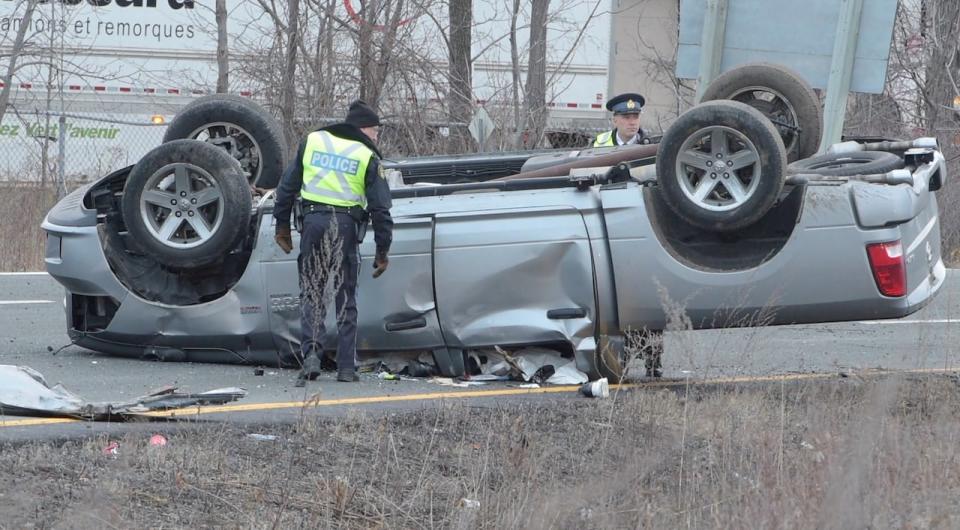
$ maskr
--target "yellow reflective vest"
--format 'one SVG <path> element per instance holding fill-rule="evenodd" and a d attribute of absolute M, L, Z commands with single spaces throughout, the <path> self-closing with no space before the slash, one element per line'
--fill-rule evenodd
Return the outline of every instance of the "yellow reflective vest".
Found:
<path fill-rule="evenodd" d="M 593 147 L 605 147 L 616 146 L 615 141 L 613 135 L 615 131 L 607 131 L 602 133 L 598 134 L 593 144 Z"/>
<path fill-rule="evenodd" d="M 303 179 L 301 194 L 302 198 L 313 202 L 343 207 L 366 206 L 365 181 L 366 171 L 373 152 L 362 143 L 337 137 L 325 131 L 316 131 L 308 134 L 302 159 Z"/>

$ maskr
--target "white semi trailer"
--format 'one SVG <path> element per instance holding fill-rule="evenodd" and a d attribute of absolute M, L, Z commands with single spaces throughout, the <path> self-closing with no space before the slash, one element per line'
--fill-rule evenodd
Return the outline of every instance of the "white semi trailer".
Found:
<path fill-rule="evenodd" d="M 61 122 L 68 145 L 64 166 L 75 176 L 93 174 L 102 167 L 135 160 L 161 141 L 164 126 L 152 123 L 168 121 L 183 105 L 214 90 L 216 77 L 216 26 L 212 0 L 49 0 L 38 5 L 26 32 L 29 45 L 51 56 L 55 69 L 39 63 L 19 68 L 11 84 L 11 105 L 0 127 L 0 179 L 28 177 L 35 170 L 44 143 L 59 141 Z M 556 129 L 599 130 L 608 124 L 602 104 L 608 97 L 609 0 L 554 0 L 548 34 L 549 126 Z M 508 121 L 513 70 L 508 36 L 511 16 L 497 0 L 474 2 L 474 87 L 477 106 L 484 106 L 496 120 Z M 236 64 L 255 55 L 277 36 L 273 22 L 253 0 L 228 1 L 231 60 Z M 406 44 L 436 63 L 438 71 L 446 71 L 447 52 L 441 36 L 447 6 L 438 2 L 410 15 L 409 24 L 416 37 Z M 0 0 L 0 57 L 11 50 L 17 31 L 23 23 L 26 0 Z M 257 99 L 264 89 L 233 73 L 230 91 Z M 350 16 L 361 8 L 360 0 L 344 0 L 336 6 L 338 16 L 349 24 L 362 23 Z M 518 21 L 519 48 L 524 54 L 529 30 L 525 13 Z M 337 87 L 345 102 L 356 95 L 354 87 Z M 56 146 L 47 145 L 47 152 L 57 152 Z"/>

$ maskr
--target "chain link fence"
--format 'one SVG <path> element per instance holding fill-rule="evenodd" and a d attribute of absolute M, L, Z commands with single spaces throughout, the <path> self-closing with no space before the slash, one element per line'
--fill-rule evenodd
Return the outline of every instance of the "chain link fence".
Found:
<path fill-rule="evenodd" d="M 53 185 L 61 196 L 75 187 L 136 162 L 151 149 L 161 144 L 167 125 L 152 123 L 149 115 L 124 116 L 122 119 L 106 115 L 30 112 L 19 112 L 15 109 L 9 109 L 0 126 L 0 181 L 9 185 Z"/>
<path fill-rule="evenodd" d="M 45 237 L 40 225 L 48 210 L 63 196 L 86 183 L 136 162 L 151 149 L 161 144 L 167 125 L 150 123 L 151 115 L 130 115 L 120 118 L 103 114 L 84 114 L 24 112 L 14 107 L 8 109 L 0 126 L 0 191 L 7 200 L 0 210 L 0 271 L 34 271 L 43 269 Z"/>

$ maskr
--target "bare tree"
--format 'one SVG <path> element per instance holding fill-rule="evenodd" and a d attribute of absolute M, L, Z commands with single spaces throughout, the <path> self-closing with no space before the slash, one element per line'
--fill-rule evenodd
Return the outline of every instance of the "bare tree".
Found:
<path fill-rule="evenodd" d="M 547 21 L 549 13 L 549 0 L 531 0 L 531 12 L 528 67 L 524 102 L 527 124 L 524 139 L 524 147 L 533 147 L 539 144 L 544 132 L 546 124 L 546 57 Z"/>
<path fill-rule="evenodd" d="M 920 20 L 921 36 L 925 41 L 923 83 L 919 85 L 923 108 L 923 127 L 928 135 L 936 136 L 948 162 L 948 174 L 956 174 L 960 169 L 960 153 L 957 146 L 960 141 L 960 118 L 953 108 L 954 103 L 960 95 L 960 38 L 960 3 L 956 0 L 925 0 L 922 4 L 922 10 Z M 951 205 L 960 200 L 960 195 L 955 188 L 947 186 L 940 198 L 943 204 L 951 206 L 943 209 L 942 222 L 945 254 L 952 263 L 960 262 L 960 211 Z"/>
<path fill-rule="evenodd" d="M 9 101 L 12 82 L 18 68 L 18 62 L 24 52 L 26 41 L 27 32 L 31 26 L 35 10 L 40 0 L 25 0 L 25 10 L 20 20 L 20 25 L 18 29 L 12 46 L 8 56 L 8 60 L 6 70 L 3 77 L 4 86 L 0 90 L 0 121 L 1 123 L 6 111 Z"/>
<path fill-rule="evenodd" d="M 450 127 L 450 138 L 442 139 L 444 126 L 468 123 L 473 114 L 476 84 L 473 65 L 479 58 L 496 55 L 496 47 L 505 50 L 512 33 L 513 69 L 485 71 L 492 92 L 485 93 L 493 119 L 501 124 L 490 144 L 517 147 L 520 138 L 514 131 L 526 131 L 531 146 L 543 141 L 550 90 L 550 76 L 558 76 L 575 55 L 569 48 L 591 37 L 583 19 L 571 17 L 567 7 L 582 4 L 584 0 L 538 1 L 530 13 L 518 0 L 513 11 L 523 10 L 515 21 L 495 11 L 478 21 L 476 7 L 470 0 L 371 0 L 367 1 L 305 0 L 300 6 L 297 76 L 289 84 L 282 68 L 289 58 L 288 43 L 290 5 L 274 0 L 246 0 L 258 6 L 265 15 L 253 30 L 245 28 L 251 35 L 246 42 L 254 47 L 230 51 L 244 60 L 233 65 L 234 72 L 258 87 L 257 94 L 282 111 L 285 91 L 293 90 L 296 95 L 296 122 L 303 128 L 328 123 L 341 117 L 344 103 L 359 96 L 378 108 L 388 124 L 382 135 L 383 148 L 407 155 L 469 150 L 475 146 L 464 125 Z M 547 27 L 564 42 L 563 48 L 549 50 L 561 64 L 547 64 Z M 492 0 L 505 2 L 508 10 L 514 0 Z"/>
<path fill-rule="evenodd" d="M 217 62 L 218 70 L 216 90 L 217 93 L 226 93 L 229 89 L 229 67 L 227 13 L 226 0 L 216 0 L 215 9 L 215 17 L 217 28 Z"/>
<path fill-rule="evenodd" d="M 960 171 L 960 117 L 953 107 L 955 100 L 960 94 L 960 42 L 956 37 L 960 32 L 960 3 L 955 0 L 923 0 L 919 2 L 900 2 L 895 23 L 885 86 L 883 94 L 853 94 L 848 102 L 844 131 L 847 136 L 898 138 L 924 135 L 937 137 L 940 148 L 947 160 L 948 175 Z M 941 226 L 945 259 L 955 264 L 960 261 L 960 210 L 952 207 L 941 208 Z M 939 192 L 939 204 L 950 205 L 960 201 L 960 192 L 954 187 L 947 186 Z"/>
<path fill-rule="evenodd" d="M 925 127 L 929 134 L 936 134 L 941 129 L 956 129 L 958 124 L 952 107 L 955 96 L 960 95 L 960 41 L 957 37 L 960 33 L 960 3 L 955 0 L 926 0 L 923 4 L 923 11 L 921 20 L 922 30 L 929 41 L 926 47 L 927 53 L 922 90 L 924 105 Z"/>

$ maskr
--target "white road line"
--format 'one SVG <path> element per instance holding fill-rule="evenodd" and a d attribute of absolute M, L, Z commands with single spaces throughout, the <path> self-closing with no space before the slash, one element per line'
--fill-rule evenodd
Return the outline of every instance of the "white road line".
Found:
<path fill-rule="evenodd" d="M 862 321 L 858 323 L 871 325 L 886 324 L 913 324 L 936 323 L 960 323 L 960 319 L 927 319 L 923 320 L 884 320 Z"/>
<path fill-rule="evenodd" d="M 0 300 L 0 305 L 18 305 L 39 304 L 43 304 L 56 303 L 55 301 L 47 300 Z"/>
<path fill-rule="evenodd" d="M 50 274 L 49 273 L 42 271 L 36 272 L 0 272 L 0 276 L 21 276 L 42 275 L 46 276 Z"/>

